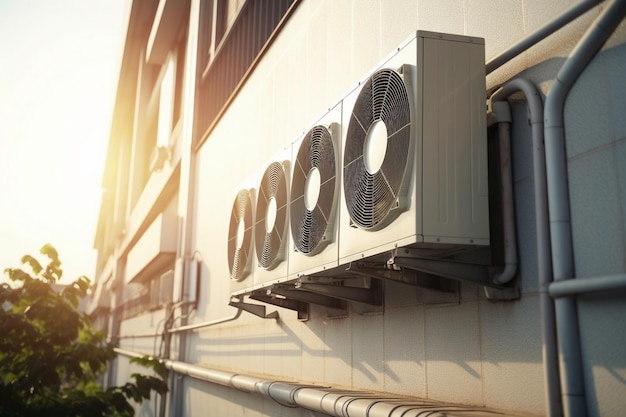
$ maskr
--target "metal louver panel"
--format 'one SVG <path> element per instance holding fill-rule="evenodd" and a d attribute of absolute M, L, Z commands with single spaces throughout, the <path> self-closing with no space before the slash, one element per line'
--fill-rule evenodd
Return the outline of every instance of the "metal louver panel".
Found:
<path fill-rule="evenodd" d="M 263 175 L 259 188 L 259 193 L 256 207 L 255 242 L 258 264 L 265 269 L 272 269 L 283 260 L 284 242 L 286 238 L 287 212 L 287 183 L 284 169 L 282 163 L 274 162 L 268 166 Z"/>
<path fill-rule="evenodd" d="M 296 249 L 303 254 L 310 256 L 320 252 L 330 241 L 327 234 L 329 228 L 333 226 L 332 220 L 336 206 L 336 195 L 337 169 L 335 148 L 330 130 L 325 126 L 318 125 L 312 128 L 305 136 L 299 148 L 293 171 L 291 193 L 290 215 L 292 235 Z M 307 185 L 318 188 L 312 192 L 318 196 L 313 204 L 307 201 Z M 319 175 L 319 188 L 316 184 L 311 185 L 312 177 Z"/>
<path fill-rule="evenodd" d="M 363 229 L 376 230 L 384 227 L 395 218 L 394 209 L 398 207 L 398 201 L 405 174 L 411 163 L 411 114 L 408 91 L 402 76 L 392 69 L 382 69 L 372 75 L 363 86 L 358 96 L 351 115 L 346 138 L 343 174 L 345 199 L 351 220 L 355 225 Z M 379 169 L 373 172 L 368 169 L 365 152 L 366 140 L 371 129 L 378 123 L 383 123 L 386 130 L 386 150 Z"/>
<path fill-rule="evenodd" d="M 228 240 L 228 256 L 230 275 L 231 279 L 238 282 L 243 280 L 247 276 L 250 271 L 251 260 L 252 256 L 252 243 L 253 227 L 252 198 L 249 190 L 240 190 L 235 199 L 232 210 L 230 220 Z"/>

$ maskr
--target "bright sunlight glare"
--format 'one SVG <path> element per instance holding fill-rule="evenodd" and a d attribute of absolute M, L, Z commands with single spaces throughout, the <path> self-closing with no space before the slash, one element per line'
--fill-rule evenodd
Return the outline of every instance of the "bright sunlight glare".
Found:
<path fill-rule="evenodd" d="M 101 181 L 122 49 L 127 6 L 127 0 L 0 0 L 0 135 L 0 269 L 19 266 L 20 257 L 26 253 L 35 255 L 46 242 L 55 246 L 63 263 L 64 281 L 70 282 L 82 274 L 94 279 L 96 253 L 92 250 L 101 195 Z"/>

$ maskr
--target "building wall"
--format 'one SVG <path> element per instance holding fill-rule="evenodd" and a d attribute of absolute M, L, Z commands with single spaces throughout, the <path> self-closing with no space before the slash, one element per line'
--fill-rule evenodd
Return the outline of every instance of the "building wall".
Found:
<path fill-rule="evenodd" d="M 384 310 L 369 315 L 352 312 L 345 318 L 327 318 L 322 309 L 314 308 L 308 321 L 299 321 L 295 312 L 278 308 L 279 320 L 264 320 L 245 313 L 237 320 L 188 334 L 186 362 L 271 378 L 357 390 L 374 391 L 542 415 L 546 413 L 537 266 L 531 139 L 527 108 L 521 96 L 513 97 L 512 149 L 521 295 L 520 300 L 501 302 L 488 301 L 479 286 L 461 282 L 459 303 L 416 288 L 386 281 Z M 197 310 L 189 317 L 189 324 L 209 321 L 232 315 L 226 242 L 233 199 L 238 189 L 270 161 L 289 152 L 289 146 L 331 108 L 402 41 L 418 29 L 485 37 L 487 60 L 555 17 L 568 5 L 564 2 L 535 0 L 494 2 L 485 0 L 431 1 L 308 0 L 300 4 L 212 132 L 197 152 L 192 250 L 201 260 L 201 282 Z M 580 78 L 569 95 L 565 109 L 568 165 L 576 275 L 581 278 L 626 272 L 626 167 L 626 27 L 623 23 Z M 578 301 L 586 385 L 591 416 L 617 416 L 626 403 L 626 327 L 620 323 L 626 309 L 622 298 L 585 298 Z M 583 32 L 606 5 L 602 4 L 487 77 L 488 90 L 513 77 L 527 77 L 546 95 L 557 72 Z M 200 415 L 213 408 L 223 415 L 293 416 L 307 413 L 282 407 L 268 400 L 187 378 L 184 383 L 184 409 L 187 415 Z M 138 331 L 141 318 L 124 328 Z"/>

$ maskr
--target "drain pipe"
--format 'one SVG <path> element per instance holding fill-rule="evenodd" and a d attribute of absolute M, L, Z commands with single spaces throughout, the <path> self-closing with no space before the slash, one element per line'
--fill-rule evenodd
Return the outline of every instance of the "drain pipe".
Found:
<path fill-rule="evenodd" d="M 545 131 L 546 162 L 549 196 L 548 200 L 549 208 L 554 278 L 556 282 L 575 278 L 569 199 L 567 161 L 565 145 L 564 110 L 566 98 L 574 83 L 626 15 L 626 1 L 618 0 L 612 2 L 593 23 L 576 46 L 559 71 L 549 91 L 544 109 Z M 587 416 L 587 409 L 578 322 L 576 298 L 570 297 L 562 297 L 555 300 L 558 339 L 560 351 L 562 395 L 565 416 Z"/>
<path fill-rule="evenodd" d="M 513 46 L 492 58 L 486 64 L 486 74 L 489 74 L 497 69 L 513 58 L 531 47 L 553 33 L 557 31 L 594 7 L 605 0 L 587 0 L 574 5 L 550 22 L 529 35 Z"/>
<path fill-rule="evenodd" d="M 514 199 L 513 194 L 513 182 L 511 158 L 510 137 L 510 124 L 512 120 L 511 116 L 510 107 L 507 102 L 490 102 L 491 112 L 494 122 L 498 124 L 499 157 L 501 181 L 501 188 L 502 222 L 504 242 L 504 258 L 505 262 L 504 269 L 494 275 L 493 279 L 494 283 L 503 285 L 511 281 L 517 272 L 518 261 L 517 248 L 517 239 L 515 227 Z"/>
<path fill-rule="evenodd" d="M 495 102 L 504 100 L 517 91 L 521 91 L 526 97 L 530 114 L 533 155 L 533 169 L 537 255 L 538 263 L 539 297 L 542 329 L 544 378 L 546 387 L 547 416 L 552 417 L 561 417 L 562 413 L 558 361 L 558 354 L 555 323 L 554 303 L 548 292 L 549 286 L 552 281 L 552 267 L 549 224 L 544 140 L 543 103 L 535 85 L 526 79 L 519 78 L 509 81 L 491 96 L 490 101 Z"/>

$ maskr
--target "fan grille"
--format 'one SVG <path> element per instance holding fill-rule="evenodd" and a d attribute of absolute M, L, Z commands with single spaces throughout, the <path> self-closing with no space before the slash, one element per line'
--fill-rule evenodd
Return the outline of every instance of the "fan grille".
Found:
<path fill-rule="evenodd" d="M 231 279 L 240 282 L 248 275 L 250 263 L 252 247 L 253 220 L 252 211 L 252 199 L 249 190 L 240 190 L 237 195 L 233 204 L 230 220 L 228 242 L 228 255 L 230 274 Z M 243 236 L 239 236 L 241 230 L 243 230 Z"/>
<path fill-rule="evenodd" d="M 348 127 L 344 157 L 344 191 L 348 212 L 353 223 L 362 228 L 375 230 L 383 227 L 395 218 L 391 211 L 398 206 L 399 196 L 406 170 L 411 162 L 411 115 L 408 91 L 403 79 L 397 72 L 389 69 L 383 69 L 372 75 L 363 86 L 354 106 Z M 378 171 L 371 173 L 366 168 L 364 149 L 368 130 L 377 122 L 384 122 L 387 132 L 387 144 L 383 162 Z"/>
<path fill-rule="evenodd" d="M 320 252 L 330 240 L 327 237 L 327 231 L 332 224 L 331 220 L 334 213 L 336 197 L 336 171 L 335 148 L 330 130 L 326 127 L 318 125 L 312 128 L 306 135 L 300 145 L 294 168 L 292 180 L 290 213 L 291 217 L 291 229 L 295 247 L 300 252 L 309 256 Z M 314 207 L 308 207 L 305 201 L 306 183 L 315 168 L 319 172 L 320 178 L 319 196 Z"/>
<path fill-rule="evenodd" d="M 285 233 L 287 222 L 287 184 L 284 169 L 282 164 L 278 162 L 272 162 L 265 171 L 260 185 L 256 208 L 257 219 L 254 232 L 255 236 L 255 244 L 259 266 L 266 269 L 273 269 L 282 259 L 282 255 L 284 244 Z M 268 230 L 268 209 L 273 198 L 276 209 L 275 218 L 272 227 Z"/>

